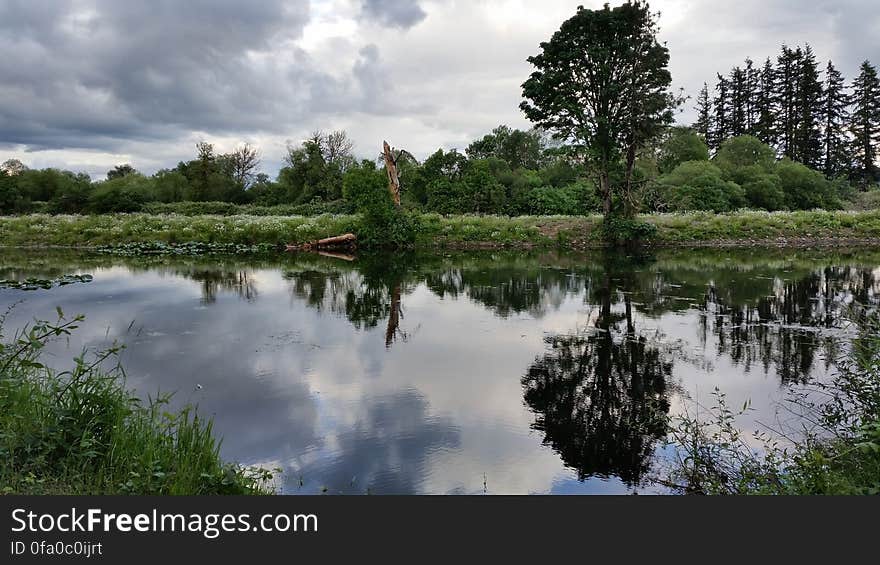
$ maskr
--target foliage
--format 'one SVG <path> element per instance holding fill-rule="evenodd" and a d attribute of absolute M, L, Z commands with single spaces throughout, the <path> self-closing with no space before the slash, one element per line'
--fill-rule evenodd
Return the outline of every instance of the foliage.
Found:
<path fill-rule="evenodd" d="M 820 208 L 832 210 L 841 207 L 833 186 L 820 172 L 812 170 L 801 164 L 790 160 L 784 160 L 775 166 L 775 171 L 780 179 L 780 185 L 785 196 L 786 204 L 789 209 L 813 209 Z"/>
<path fill-rule="evenodd" d="M 560 139 L 569 141 L 596 173 L 605 215 L 612 213 L 613 192 L 620 192 L 628 196 L 631 191 L 630 183 L 636 150 L 658 135 L 664 126 L 672 122 L 675 99 L 668 91 L 671 81 L 668 49 L 657 41 L 657 23 L 647 4 L 636 1 L 612 8 L 607 5 L 598 11 L 579 7 L 574 16 L 563 23 L 550 40 L 541 44 L 541 52 L 527 59 L 536 69 L 523 85 L 524 102 L 520 105 L 528 118 Z M 609 178 L 621 161 L 625 162 L 624 183 L 612 186 Z"/>
<path fill-rule="evenodd" d="M 736 424 L 737 417 L 749 409 L 747 402 L 739 412 L 729 408 L 724 394 L 716 390 L 716 405 L 708 410 L 708 419 L 688 412 L 676 419 L 671 434 L 674 456 L 671 467 L 662 483 L 684 492 L 706 494 L 880 494 L 880 320 L 875 313 L 860 313 L 853 311 L 852 322 L 859 328 L 859 336 L 838 364 L 838 373 L 830 383 L 811 382 L 805 391 L 795 394 L 787 401 L 804 414 L 804 420 L 815 424 L 802 430 L 779 430 L 775 432 L 755 433 L 752 440 L 743 436 Z"/>
<path fill-rule="evenodd" d="M 636 244 L 652 238 L 657 232 L 656 226 L 638 219 L 612 214 L 603 218 L 602 231 L 603 240 L 611 244 L 617 245 L 624 244 Z"/>
<path fill-rule="evenodd" d="M 658 163 L 660 172 L 664 174 L 671 172 L 682 163 L 690 161 L 709 161 L 709 150 L 704 139 L 693 130 L 686 127 L 673 127 L 670 131 L 660 148 L 660 154 Z"/>
<path fill-rule="evenodd" d="M 365 161 L 358 166 L 354 166 L 346 172 L 343 182 L 345 198 L 354 204 L 360 213 L 362 219 L 357 231 L 359 245 L 370 247 L 383 246 L 403 247 L 411 245 L 415 242 L 420 226 L 419 218 L 415 215 L 404 211 L 395 206 L 389 193 L 387 177 L 383 171 L 379 171 L 371 161 Z"/>
<path fill-rule="evenodd" d="M 714 159 L 714 163 L 723 171 L 730 176 L 736 169 L 751 166 L 757 166 L 769 172 L 776 159 L 774 151 L 771 147 L 755 137 L 747 135 L 744 135 L 729 139 L 722 144 Z"/>
<path fill-rule="evenodd" d="M 98 184 L 89 196 L 88 209 L 94 213 L 139 212 L 146 202 L 151 199 L 152 184 L 139 173 L 133 172 L 123 175 L 118 175 Z"/>
<path fill-rule="evenodd" d="M 69 370 L 59 372 L 45 366 L 40 359 L 41 351 L 50 340 L 68 335 L 78 327 L 83 317 L 67 319 L 60 310 L 56 322 L 37 321 L 0 345 L 0 484 L 5 494 L 177 494 L 200 495 L 227 494 L 257 494 L 268 492 L 265 485 L 272 473 L 222 462 L 210 420 L 202 419 L 191 406 L 176 412 L 169 407 L 170 395 L 161 395 L 145 403 L 125 389 L 123 369 L 112 363 L 122 347 L 115 346 L 103 351 L 85 352 L 75 358 Z"/>
<path fill-rule="evenodd" d="M 659 179 L 659 184 L 666 189 L 666 199 L 673 210 L 710 210 L 716 212 L 726 212 L 739 208 L 745 204 L 745 194 L 742 188 L 734 182 L 724 180 L 721 170 L 713 164 L 707 161 L 691 161 L 680 164 L 675 170 Z"/>

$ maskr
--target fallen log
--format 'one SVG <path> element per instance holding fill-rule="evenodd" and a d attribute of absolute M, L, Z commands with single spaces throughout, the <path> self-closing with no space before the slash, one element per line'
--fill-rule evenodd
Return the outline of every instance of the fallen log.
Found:
<path fill-rule="evenodd" d="M 286 244 L 286 251 L 309 250 L 316 249 L 353 248 L 356 244 L 357 237 L 351 233 L 347 233 L 342 235 L 325 238 L 311 242 L 307 242 L 302 244 Z"/>
<path fill-rule="evenodd" d="M 351 262 L 356 260 L 355 256 L 350 254 L 328 251 L 322 251 L 317 251 L 318 255 L 331 258 L 339 259 Z"/>

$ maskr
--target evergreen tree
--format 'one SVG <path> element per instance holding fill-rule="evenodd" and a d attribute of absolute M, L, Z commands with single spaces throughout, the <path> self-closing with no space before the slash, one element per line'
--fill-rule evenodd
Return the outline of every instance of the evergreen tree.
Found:
<path fill-rule="evenodd" d="M 709 98 L 708 86 L 705 82 L 697 99 L 697 120 L 694 124 L 693 128 L 697 133 L 701 135 L 708 145 L 712 132 L 712 104 Z"/>
<path fill-rule="evenodd" d="M 737 137 L 747 133 L 747 100 L 748 96 L 746 82 L 746 72 L 740 67 L 736 67 L 730 74 L 729 83 L 730 93 L 729 97 L 730 105 L 730 136 Z"/>
<path fill-rule="evenodd" d="M 777 145 L 779 152 L 784 156 L 795 160 L 797 151 L 796 138 L 798 119 L 798 92 L 800 72 L 799 68 L 803 53 L 801 49 L 793 50 L 783 44 L 781 53 L 778 57 L 774 85 L 774 95 L 777 112 Z"/>
<path fill-rule="evenodd" d="M 717 74 L 718 82 L 715 89 L 717 94 L 713 101 L 713 105 L 715 110 L 714 117 L 714 126 L 709 144 L 711 149 L 716 150 L 730 137 L 730 130 L 731 132 L 729 109 L 730 105 L 729 92 L 729 82 L 723 75 Z"/>
<path fill-rule="evenodd" d="M 819 169 L 822 159 L 822 150 L 820 124 L 821 120 L 822 83 L 819 77 L 819 70 L 815 55 L 808 44 L 801 54 L 798 69 L 796 124 L 794 143 L 794 159 L 813 169 Z"/>
<path fill-rule="evenodd" d="M 770 59 L 768 57 L 757 77 L 757 85 L 755 95 L 755 121 L 752 134 L 767 145 L 776 146 L 777 141 L 776 134 L 776 110 L 774 93 L 776 72 Z"/>
<path fill-rule="evenodd" d="M 853 103 L 850 124 L 850 130 L 853 137 L 852 144 L 852 152 L 855 158 L 853 173 L 854 180 L 860 183 L 862 189 L 866 189 L 868 185 L 878 181 L 877 154 L 877 147 L 880 142 L 880 81 L 878 77 L 877 70 L 869 61 L 865 61 L 860 68 L 860 73 L 852 85 L 853 97 Z"/>
<path fill-rule="evenodd" d="M 846 147 L 848 142 L 846 131 L 846 125 L 848 118 L 849 98 L 843 76 L 836 68 L 830 60 L 826 68 L 824 90 L 821 102 L 822 120 L 822 131 L 823 171 L 828 178 L 834 178 L 848 170 L 849 166 Z"/>
<path fill-rule="evenodd" d="M 745 62 L 745 92 L 744 96 L 745 104 L 746 133 L 750 135 L 755 135 L 757 119 L 757 100 L 759 80 L 759 71 L 754 67 L 754 63 L 751 58 L 747 58 Z"/>

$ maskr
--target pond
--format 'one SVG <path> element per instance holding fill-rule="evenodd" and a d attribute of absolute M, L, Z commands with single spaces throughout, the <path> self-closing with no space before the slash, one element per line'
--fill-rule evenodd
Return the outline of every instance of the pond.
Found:
<path fill-rule="evenodd" d="M 516 493 L 591 494 L 657 491 L 647 479 L 662 465 L 668 417 L 712 403 L 712 390 L 721 389 L 734 407 L 750 400 L 752 409 L 740 420 L 743 428 L 770 427 L 794 416 L 779 406 L 793 386 L 834 374 L 834 359 L 853 332 L 845 316 L 851 304 L 877 302 L 880 252 L 865 250 L 702 250 L 661 250 L 641 255 L 506 251 L 345 256 L 275 255 L 264 257 L 118 257 L 71 251 L 0 251 L 0 279 L 68 279 L 63 287 L 0 288 L 0 309 L 15 305 L 5 320 L 5 335 L 35 318 L 54 319 L 56 308 L 87 317 L 80 330 L 48 347 L 48 362 L 63 368 L 84 348 L 102 348 L 119 341 L 129 386 L 143 396 L 175 391 L 175 404 L 194 403 L 214 420 L 225 459 L 282 469 L 280 492 L 373 494 Z"/>

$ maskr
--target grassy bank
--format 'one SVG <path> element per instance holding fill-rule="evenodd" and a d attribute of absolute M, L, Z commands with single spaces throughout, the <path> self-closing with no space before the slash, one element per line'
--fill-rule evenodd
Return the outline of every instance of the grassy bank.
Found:
<path fill-rule="evenodd" d="M 789 495 L 880 495 L 880 319 L 876 312 L 852 314 L 851 322 L 859 328 L 859 335 L 837 362 L 836 374 L 831 382 L 810 382 L 797 391 L 792 391 L 779 410 L 784 413 L 798 414 L 797 425 L 788 425 L 783 417 L 764 429 L 747 435 L 737 425 L 738 417 L 749 410 L 748 403 L 738 410 L 728 406 L 723 392 L 715 390 L 716 404 L 708 409 L 691 409 L 671 422 L 670 436 L 675 455 L 666 475 L 659 481 L 679 492 L 716 495 L 782 494 Z"/>
<path fill-rule="evenodd" d="M 125 388 L 124 375 L 119 367 L 107 369 L 117 351 L 113 349 L 76 358 L 68 371 L 57 372 L 40 363 L 40 352 L 47 341 L 75 330 L 81 319 L 65 320 L 60 311 L 57 323 L 38 322 L 0 345 L 0 494 L 259 494 L 268 491 L 262 486 L 269 477 L 266 472 L 225 463 L 220 459 L 218 442 L 213 435 L 211 422 L 199 418 L 191 407 L 172 412 L 166 396 L 144 404 Z"/>
<path fill-rule="evenodd" d="M 189 242 L 242 245 L 301 243 L 348 232 L 359 233 L 360 217 L 355 215 L 285 216 L 198 216 L 133 214 L 86 216 L 66 215 L 36 215 L 0 218 L 0 243 L 9 246 L 96 246 L 130 243 L 159 242 L 174 244 Z M 769 212 L 742 211 L 723 215 L 705 212 L 695 213 L 645 215 L 641 218 L 657 228 L 650 242 L 659 246 L 805 244 L 880 240 L 880 211 L 831 211 Z M 443 216 L 436 214 L 423 214 L 416 240 L 417 247 L 546 247 L 585 248 L 601 246 L 601 216 L 529 216 L 512 218 L 497 216 Z"/>

